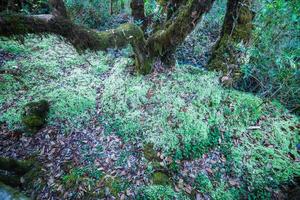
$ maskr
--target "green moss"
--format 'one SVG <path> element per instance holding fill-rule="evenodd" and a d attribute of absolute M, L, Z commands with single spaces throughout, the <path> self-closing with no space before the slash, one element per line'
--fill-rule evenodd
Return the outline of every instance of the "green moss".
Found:
<path fill-rule="evenodd" d="M 37 102 L 31 102 L 26 104 L 24 108 L 24 112 L 22 117 L 22 121 L 23 123 L 26 127 L 28 129 L 35 132 L 45 124 L 46 117 L 49 110 L 49 103 L 45 100 L 41 100 Z"/>
<path fill-rule="evenodd" d="M 124 191 L 124 186 L 123 182 L 124 183 L 121 179 L 117 177 L 113 177 L 109 176 L 110 177 L 104 177 L 104 188 L 107 188 L 108 189 L 110 194 L 115 197 L 118 197 L 118 194 L 122 191 Z"/>
<path fill-rule="evenodd" d="M 149 143 L 145 144 L 143 149 L 144 157 L 149 161 L 153 161 L 158 160 L 157 153 L 154 149 L 154 148 L 153 144 Z"/>
<path fill-rule="evenodd" d="M 33 160 L 17 160 L 9 158 L 0 157 L 0 180 L 4 183 L 13 187 L 17 187 L 22 186 L 25 188 L 31 188 L 34 183 L 36 179 L 40 174 L 41 170 L 39 165 Z M 21 182 L 21 178 L 23 179 L 26 184 L 23 185 Z"/>
<path fill-rule="evenodd" d="M 195 185 L 196 189 L 203 193 L 207 193 L 212 191 L 213 190 L 213 186 L 210 180 L 205 174 L 201 173 L 199 174 L 198 174 L 195 180 Z"/>
<path fill-rule="evenodd" d="M 219 183 L 218 187 L 214 188 L 214 190 L 212 190 L 211 195 L 212 199 L 221 200 L 226 200 L 239 199 L 240 197 L 239 190 L 234 188 L 228 188 L 228 185 L 223 182 L 222 182 L 220 183 Z"/>
<path fill-rule="evenodd" d="M 75 167 L 70 163 L 68 163 L 64 168 L 66 172 L 66 174 L 62 177 L 61 182 L 65 189 L 72 193 L 72 197 L 74 198 L 78 197 L 77 194 L 78 189 L 83 187 L 85 188 L 84 197 L 89 198 L 98 198 L 102 193 L 102 189 L 100 193 L 96 188 L 98 187 L 98 183 L 103 179 L 104 174 L 98 169 L 93 165 L 86 165 L 82 167 Z"/>
<path fill-rule="evenodd" d="M 36 101 L 47 99 L 51 104 L 51 108 L 48 114 L 48 125 L 52 125 L 59 126 L 63 132 L 67 132 L 74 128 L 80 128 L 87 124 L 93 113 L 96 103 L 96 89 L 100 84 L 99 76 L 104 73 L 110 68 L 107 62 L 109 58 L 105 56 L 103 52 L 87 52 L 83 55 L 78 55 L 75 49 L 64 43 L 56 37 L 52 36 L 42 39 L 28 35 L 23 46 L 19 44 L 19 48 L 31 50 L 26 55 L 16 60 L 6 62 L 3 67 L 9 69 L 18 69 L 20 72 L 19 81 L 8 75 L 4 75 L 4 79 L 0 83 L 0 113 L 0 122 L 7 123 L 10 129 L 18 128 L 21 124 L 23 111 L 24 106 L 33 99 Z M 10 41 L 1 39 L 1 47 L 16 45 L 14 41 Z M 2 105 L 12 105 L 8 107 Z M 22 51 L 19 54 L 24 55 Z"/>
<path fill-rule="evenodd" d="M 218 84 L 218 75 L 208 72 L 201 72 L 193 67 L 185 66 L 179 66 L 171 73 L 163 73 L 151 78 L 129 75 L 125 69 L 126 62 L 117 62 L 120 64 L 114 66 L 110 77 L 106 81 L 101 101 L 104 119 L 108 122 L 107 131 L 114 130 L 126 140 L 135 140 L 137 136 L 146 144 L 150 143 L 149 154 L 146 146 L 145 156 L 149 161 L 155 157 L 152 149 L 161 149 L 165 155 L 172 156 L 174 160 L 184 158 L 194 159 L 215 148 L 223 152 L 227 160 L 225 168 L 227 168 L 238 177 L 252 175 L 241 184 L 254 184 L 256 188 L 273 187 L 292 178 L 294 174 L 299 172 L 299 166 L 285 156 L 291 152 L 296 155 L 294 145 L 300 140 L 295 128 L 291 129 L 288 127 L 295 127 L 299 120 L 297 117 L 288 114 L 283 108 L 270 103 L 266 103 L 261 99 L 253 95 L 223 88 Z M 231 186 L 225 181 L 223 190 L 228 191 Z M 220 189 L 216 196 L 222 193 L 221 185 L 216 185 L 214 190 Z M 231 191 L 225 195 L 236 195 L 240 190 Z M 266 146 L 262 142 L 266 140 L 275 146 Z M 271 163 L 276 169 L 275 171 L 268 167 Z M 258 131 L 250 128 L 254 126 L 259 126 Z M 234 144 L 233 138 L 239 141 L 238 145 Z M 268 177 L 272 177 L 274 181 L 269 181 Z M 153 161 L 152 165 L 158 163 Z M 261 189 L 258 193 L 262 193 Z"/>
<path fill-rule="evenodd" d="M 139 200 L 156 200 L 160 199 L 169 200 L 179 199 L 182 200 L 187 200 L 191 198 L 189 198 L 181 192 L 175 192 L 170 186 L 154 185 L 149 185 L 151 186 L 146 186 L 139 188 L 137 198 Z"/>
<path fill-rule="evenodd" d="M 154 185 L 170 185 L 171 183 L 170 179 L 167 174 L 166 174 L 162 172 L 154 172 L 152 176 L 152 181 Z"/>
<path fill-rule="evenodd" d="M 18 160 L 2 157 L 0 157 L 0 169 L 2 170 L 11 171 L 19 175 L 23 175 L 29 171 L 30 171 L 33 166 L 33 162 L 31 161 L 26 161 Z"/>

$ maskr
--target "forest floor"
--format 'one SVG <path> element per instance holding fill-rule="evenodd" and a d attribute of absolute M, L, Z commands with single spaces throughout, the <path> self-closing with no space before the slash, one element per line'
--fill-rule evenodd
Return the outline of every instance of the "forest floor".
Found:
<path fill-rule="evenodd" d="M 21 188 L 31 197 L 41 199 L 162 199 L 220 199 L 247 198 L 285 198 L 280 185 L 291 181 L 293 177 L 300 175 L 299 156 L 296 146 L 299 142 L 300 123 L 298 118 L 292 115 L 278 103 L 263 100 L 253 95 L 222 88 L 218 82 L 218 75 L 190 65 L 178 65 L 173 69 L 142 76 L 134 74 L 130 48 L 120 51 L 90 52 L 80 55 L 71 47 L 58 38 L 53 36 L 42 39 L 30 36 L 22 46 L 14 41 L 1 39 L 0 48 L 1 68 L 15 71 L 17 75 L 4 74 L 0 76 L 0 156 L 22 159 L 35 159 L 41 164 L 42 170 L 40 176 L 36 178 L 32 187 Z M 50 102 L 50 110 L 47 120 L 47 125 L 34 135 L 23 132 L 20 117 L 27 102 L 45 99 Z"/>

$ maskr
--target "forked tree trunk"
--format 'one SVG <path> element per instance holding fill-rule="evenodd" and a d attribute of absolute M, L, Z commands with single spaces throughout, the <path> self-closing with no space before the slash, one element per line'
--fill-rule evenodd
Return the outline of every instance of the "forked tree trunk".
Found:
<path fill-rule="evenodd" d="M 226 13 L 223 24 L 219 40 L 217 42 L 213 50 L 211 59 L 210 59 L 208 69 L 220 71 L 227 77 L 223 80 L 227 81 L 223 84 L 229 85 L 233 85 L 241 76 L 240 65 L 244 64 L 243 63 L 243 57 L 242 52 L 238 51 L 236 45 L 242 42 L 246 46 L 248 45 L 251 37 L 252 26 L 252 21 L 254 17 L 254 14 L 251 10 L 252 0 L 228 0 Z"/>

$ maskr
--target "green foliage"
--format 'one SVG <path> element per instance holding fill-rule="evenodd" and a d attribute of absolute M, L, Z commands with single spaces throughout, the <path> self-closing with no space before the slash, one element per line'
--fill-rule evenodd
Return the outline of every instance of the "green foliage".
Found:
<path fill-rule="evenodd" d="M 177 199 L 184 200 L 188 200 L 189 198 L 182 193 L 178 192 L 176 192 L 169 186 L 153 185 L 149 185 L 151 186 L 147 186 L 140 188 L 138 193 L 137 198 L 139 200 L 158 200 L 162 199 L 167 200 L 172 200 Z"/>
<path fill-rule="evenodd" d="M 24 0 L 23 6 L 21 11 L 27 14 L 42 14 L 49 13 L 50 9 L 49 5 L 48 4 L 48 0 L 26 0 L 25 2 Z"/>
<path fill-rule="evenodd" d="M 195 183 L 196 189 L 203 193 L 211 192 L 213 190 L 213 186 L 210 180 L 207 176 L 208 175 L 206 175 L 202 173 L 198 174 L 195 180 Z"/>
<path fill-rule="evenodd" d="M 71 188 L 73 189 L 80 185 L 89 185 L 88 189 L 94 186 L 95 186 L 96 182 L 102 178 L 103 177 L 103 173 L 97 169 L 96 168 L 84 167 L 77 167 L 79 168 L 74 168 L 70 170 L 67 174 L 62 177 L 62 181 L 66 188 Z"/>
<path fill-rule="evenodd" d="M 170 179 L 169 178 L 165 173 L 161 172 L 154 172 L 152 176 L 152 180 L 154 185 L 170 185 L 171 183 Z"/>
<path fill-rule="evenodd" d="M 153 144 L 155 149 L 161 149 L 164 154 L 169 154 L 175 159 L 189 158 L 193 159 L 202 155 L 212 149 L 218 149 L 223 152 L 227 159 L 225 168 L 238 177 L 245 176 L 240 190 L 233 189 L 226 181 L 215 186 L 211 195 L 217 199 L 224 195 L 229 199 L 238 195 L 244 187 L 250 186 L 254 196 L 258 197 L 264 193 L 268 194 L 267 187 L 275 188 L 279 184 L 292 180 L 292 177 L 299 175 L 300 168 L 287 154 L 298 155 L 294 147 L 298 143 L 299 139 L 297 124 L 300 119 L 287 113 L 279 103 L 265 102 L 261 99 L 252 95 L 233 90 L 224 89 L 219 84 L 216 74 L 202 71 L 191 66 L 178 66 L 174 71 L 153 75 L 145 76 L 131 75 L 125 68 L 131 61 L 121 57 L 114 65 L 109 78 L 105 81 L 103 95 L 101 101 L 104 121 L 108 123 L 105 131 L 109 132 L 113 130 L 126 140 L 135 140 L 139 137 L 143 142 Z M 198 180 L 199 185 L 206 181 L 203 177 Z M 204 191 L 208 191 L 212 188 L 208 186 Z M 239 142 L 234 145 L 233 138 Z M 257 130 L 250 128 L 258 126 Z"/>
<path fill-rule="evenodd" d="M 9 41 L 9 40 L 5 38 L 1 38 L 0 48 L 1 50 L 15 54 L 17 54 L 17 55 L 22 53 L 23 54 L 27 52 L 27 53 L 29 52 L 28 49 L 24 48 L 24 46 L 20 45 L 19 42 L 13 41 Z"/>
<path fill-rule="evenodd" d="M 85 1 L 77 0 L 66 0 L 66 4 L 70 17 L 77 23 L 84 25 L 86 25 L 93 28 L 97 28 L 102 23 L 109 18 L 109 1 L 107 0 L 106 1 L 100 0 Z"/>
<path fill-rule="evenodd" d="M 70 16 L 72 20 L 79 24 L 85 25 L 92 28 L 98 28 L 110 19 L 111 15 L 110 14 L 110 0 L 92 0 L 88 1 L 74 0 L 66 0 L 65 2 Z M 113 10 L 114 14 L 117 14 L 121 12 L 129 12 L 129 0 L 112 0 L 113 6 Z"/>
<path fill-rule="evenodd" d="M 145 13 L 146 15 L 150 15 L 156 12 L 156 11 L 158 7 L 158 5 L 156 1 L 154 0 L 146 0 L 144 1 L 145 3 Z"/>
<path fill-rule="evenodd" d="M 218 186 L 219 187 L 214 188 L 214 189 L 211 194 L 212 199 L 217 200 L 226 200 L 239 199 L 239 193 L 238 189 L 233 188 L 229 188 L 228 185 L 223 182 L 220 182 Z"/>
<path fill-rule="evenodd" d="M 103 178 L 104 188 L 102 189 L 106 188 L 109 189 L 110 194 L 114 196 L 115 197 L 119 196 L 118 195 L 121 191 L 125 191 L 128 188 L 129 184 L 127 181 L 124 181 L 119 178 L 120 177 L 114 177 L 108 176 Z M 104 189 L 102 195 L 101 193 L 102 197 L 104 197 L 105 191 Z"/>
<path fill-rule="evenodd" d="M 113 70 L 112 74 L 106 82 L 102 100 L 103 110 L 105 115 L 104 118 L 110 122 L 112 127 L 118 130 L 117 133 L 128 139 L 138 136 L 145 138 L 145 141 L 154 144 L 155 148 L 161 148 L 166 152 L 170 154 L 176 153 L 179 157 L 183 157 L 199 156 L 206 151 L 215 138 L 209 136 L 211 131 L 211 127 L 216 125 L 224 127 L 228 126 L 227 129 L 235 127 L 245 129 L 247 125 L 256 120 L 260 114 L 260 106 L 261 100 L 249 95 L 240 96 L 240 94 L 233 91 L 227 92 L 221 89 L 214 74 L 209 73 L 205 74 L 200 71 L 190 67 L 180 68 L 174 73 L 158 75 L 155 79 L 151 80 L 140 76 L 135 76 L 127 75 L 123 70 L 128 61 L 123 58 Z M 225 109 L 230 109 L 232 117 L 227 120 L 223 114 Z M 236 104 L 236 107 L 231 108 L 223 107 L 223 101 Z M 158 86 L 157 82 L 162 82 Z M 212 105 L 208 108 L 206 105 Z"/>
<path fill-rule="evenodd" d="M 247 52 L 250 59 L 248 63 L 242 68 L 245 75 L 245 80 L 241 86 L 246 90 L 256 92 L 263 96 L 274 97 L 294 111 L 300 114 L 300 89 L 300 73 L 299 62 L 300 52 L 299 48 L 300 42 L 299 36 L 300 32 L 300 5 L 299 1 L 286 1 L 282 0 L 268 1 L 261 0 L 256 4 L 255 28 L 253 32 L 253 45 Z"/>
<path fill-rule="evenodd" d="M 21 44 L 18 48 L 10 48 L 18 46 L 15 42 L 3 40 L 1 42 L 1 48 L 12 53 L 17 53 L 23 58 L 6 62 L 2 69 L 12 69 L 20 71 L 20 75 L 16 81 L 10 74 L 0 75 L 3 79 L 0 83 L 0 94 L 1 112 L 0 121 L 8 124 L 11 129 L 15 128 L 20 125 L 21 119 L 22 109 L 29 101 L 45 99 L 50 102 L 51 106 L 48 117 L 49 124 L 61 127 L 66 131 L 69 129 L 79 128 L 89 121 L 96 104 L 96 89 L 100 84 L 99 76 L 108 69 L 107 60 L 102 53 L 88 53 L 84 55 L 80 55 L 71 47 L 63 43 L 56 45 L 58 38 L 51 36 L 42 40 L 35 37 L 31 37 L 26 40 L 23 47 Z M 23 54 L 22 49 L 27 49 Z M 12 105 L 7 107 L 4 105 Z"/>

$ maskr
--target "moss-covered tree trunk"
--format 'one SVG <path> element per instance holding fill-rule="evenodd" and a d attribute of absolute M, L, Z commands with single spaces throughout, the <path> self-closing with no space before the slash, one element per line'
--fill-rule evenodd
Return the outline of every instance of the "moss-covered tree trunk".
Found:
<path fill-rule="evenodd" d="M 0 182 L 0 199 L 7 200 L 30 200 L 30 199 L 20 192 L 13 188 Z"/>
<path fill-rule="evenodd" d="M 184 41 L 188 34 L 192 32 L 197 24 L 201 19 L 202 16 L 210 10 L 215 0 L 190 0 L 183 4 L 182 4 L 176 13 L 173 14 L 176 15 L 172 17 L 165 23 L 163 29 L 159 30 L 149 37 L 148 44 L 149 50 L 153 56 L 159 56 L 166 65 L 170 66 L 174 65 L 175 61 L 175 57 L 174 55 L 177 47 Z"/>
<path fill-rule="evenodd" d="M 243 63 L 243 56 L 236 46 L 241 43 L 247 46 L 251 38 L 252 26 L 253 28 L 252 21 L 254 17 L 254 14 L 251 10 L 252 0 L 228 0 L 226 13 L 223 24 L 219 40 L 217 42 L 213 50 L 211 59 L 210 60 L 208 66 L 209 69 L 223 72 L 225 78 L 223 80 L 225 85 L 233 85 L 241 76 L 240 65 L 244 64 Z"/>
<path fill-rule="evenodd" d="M 186 0 L 169 0 L 167 3 L 167 20 L 169 20 L 173 15 L 174 17 L 174 13 L 177 12 L 181 5 L 185 4 L 188 1 Z"/>
<path fill-rule="evenodd" d="M 4 36 L 8 37 L 15 36 L 22 36 L 28 34 L 37 34 L 41 35 L 49 33 L 60 35 L 73 45 L 76 49 L 81 50 L 89 49 L 94 50 L 105 50 L 108 48 L 122 48 L 130 44 L 133 48 L 135 55 L 136 65 L 136 69 L 139 73 L 146 74 L 150 72 L 155 58 L 159 58 L 167 66 L 172 66 L 175 62 L 174 54 L 177 47 L 183 42 L 186 37 L 195 27 L 204 13 L 208 12 L 213 4 L 214 0 L 186 0 L 186 3 L 181 5 L 169 20 L 163 25 L 161 29 L 149 36 L 146 41 L 144 33 L 136 24 L 124 24 L 117 28 L 101 32 L 76 25 L 68 18 L 66 9 L 62 0 L 50 0 L 53 10 L 52 15 L 40 15 L 28 16 L 13 14 L 4 14 L 0 15 L 0 36 Z"/>

